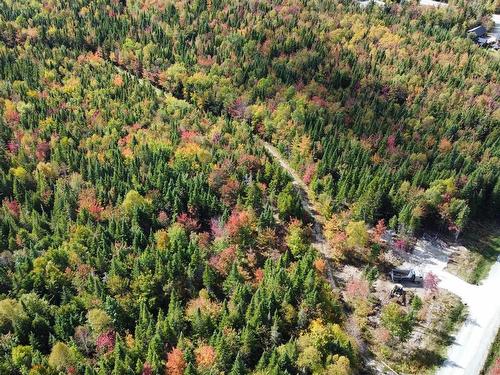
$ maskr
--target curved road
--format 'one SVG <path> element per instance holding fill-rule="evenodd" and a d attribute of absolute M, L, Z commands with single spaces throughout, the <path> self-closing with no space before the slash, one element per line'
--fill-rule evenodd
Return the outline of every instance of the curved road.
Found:
<path fill-rule="evenodd" d="M 421 239 L 417 243 L 414 251 L 409 260 L 411 265 L 421 267 L 424 272 L 432 272 L 440 278 L 439 287 L 445 289 L 461 298 L 462 302 L 467 305 L 468 315 L 465 321 L 456 334 L 453 344 L 448 348 L 446 359 L 442 366 L 437 371 L 437 375 L 478 375 L 482 370 L 492 343 L 500 326 L 500 262 L 498 261 L 493 265 L 486 279 L 479 285 L 470 284 L 445 270 L 449 257 L 453 249 L 442 242 L 426 239 Z"/>
<path fill-rule="evenodd" d="M 497 261 L 492 267 L 488 276 L 481 285 L 472 285 L 443 270 L 433 269 L 441 280 L 439 286 L 459 296 L 468 308 L 468 317 L 456 335 L 454 343 L 448 348 L 447 359 L 437 373 L 439 375 L 475 375 L 480 373 L 484 365 L 490 349 L 500 326 L 500 262 Z"/>

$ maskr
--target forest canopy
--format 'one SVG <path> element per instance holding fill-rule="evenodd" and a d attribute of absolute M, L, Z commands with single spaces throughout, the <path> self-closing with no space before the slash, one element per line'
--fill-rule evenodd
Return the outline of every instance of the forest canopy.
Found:
<path fill-rule="evenodd" d="M 265 153 L 259 138 L 274 144 L 313 192 L 324 216 L 349 215 L 349 224 L 331 229 L 336 242 L 352 247 L 367 245 L 367 227 L 386 220 L 390 227 L 409 235 L 430 227 L 459 235 L 471 220 L 497 219 L 500 211 L 500 163 L 499 54 L 476 46 L 465 31 L 488 18 L 494 3 L 451 1 L 449 8 L 421 8 L 416 1 L 387 1 L 387 6 L 362 8 L 350 1 L 236 1 L 214 0 L 176 1 L 0 0 L 0 374 L 291 374 L 349 374 L 360 367 L 361 357 L 355 340 L 343 329 L 344 314 L 339 297 L 326 280 L 324 261 L 311 245 L 310 221 L 300 203 L 300 196 L 285 171 Z"/>

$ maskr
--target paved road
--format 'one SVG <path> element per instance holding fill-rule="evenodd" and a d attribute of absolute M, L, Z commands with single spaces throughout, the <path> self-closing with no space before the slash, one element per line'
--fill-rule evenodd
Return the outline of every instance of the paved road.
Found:
<path fill-rule="evenodd" d="M 455 336 L 454 343 L 448 348 L 446 360 L 442 367 L 437 371 L 437 375 L 478 375 L 483 367 L 492 344 L 500 326 L 500 262 L 496 262 L 492 267 L 487 278 L 479 285 L 470 284 L 446 271 L 445 269 L 451 249 L 432 241 L 420 240 L 415 249 L 413 263 L 422 265 L 424 272 L 433 271 L 440 279 L 439 287 L 447 290 L 461 298 L 468 308 L 468 317 Z"/>
<path fill-rule="evenodd" d="M 492 31 L 491 32 L 494 36 L 500 39 L 500 14 L 494 14 L 493 13 L 492 18 L 494 25 L 494 27 Z"/>

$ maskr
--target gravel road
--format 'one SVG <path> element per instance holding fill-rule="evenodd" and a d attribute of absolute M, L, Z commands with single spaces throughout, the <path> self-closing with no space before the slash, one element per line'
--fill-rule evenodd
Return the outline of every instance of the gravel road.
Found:
<path fill-rule="evenodd" d="M 468 315 L 464 323 L 456 334 L 454 342 L 448 349 L 445 363 L 437 370 L 437 375 L 478 375 L 483 367 L 492 343 L 500 326 L 500 261 L 496 262 L 492 267 L 486 279 L 479 285 L 470 284 L 445 270 L 449 254 L 454 250 L 437 241 L 425 240 L 419 240 L 411 260 L 411 264 L 419 264 L 425 273 L 431 271 L 438 276 L 440 280 L 439 287 L 447 290 L 461 298 L 468 308 Z"/>
<path fill-rule="evenodd" d="M 441 279 L 440 286 L 459 296 L 468 307 L 468 317 L 456 335 L 454 343 L 448 348 L 447 359 L 437 373 L 439 375 L 457 375 L 461 374 L 474 375 L 479 374 L 483 367 L 492 343 L 500 326 L 500 262 L 497 263 L 492 267 L 488 276 L 480 286 L 469 284 L 445 271 L 435 272 Z"/>

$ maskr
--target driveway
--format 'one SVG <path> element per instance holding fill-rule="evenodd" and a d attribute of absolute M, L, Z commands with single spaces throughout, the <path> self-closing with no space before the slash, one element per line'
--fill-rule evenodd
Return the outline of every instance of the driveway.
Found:
<path fill-rule="evenodd" d="M 414 265 L 420 265 L 424 273 L 431 271 L 438 276 L 440 280 L 439 287 L 447 290 L 461 298 L 468 308 L 468 317 L 455 336 L 454 342 L 448 349 L 446 360 L 442 366 L 437 372 L 438 375 L 478 375 L 483 367 L 492 344 L 500 326 L 500 261 L 496 262 L 492 267 L 488 276 L 480 285 L 472 285 L 445 270 L 449 255 L 454 249 L 439 241 L 428 238 L 418 241 L 414 252 L 407 261 Z"/>

